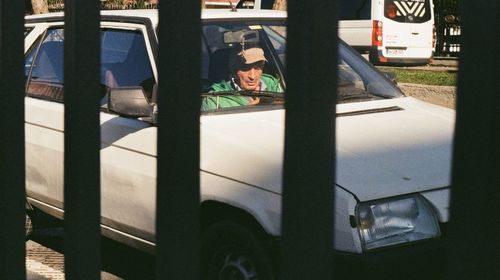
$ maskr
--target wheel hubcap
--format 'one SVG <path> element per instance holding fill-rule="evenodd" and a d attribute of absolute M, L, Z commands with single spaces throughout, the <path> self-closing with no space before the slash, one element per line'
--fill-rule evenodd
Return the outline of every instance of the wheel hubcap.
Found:
<path fill-rule="evenodd" d="M 248 256 L 242 254 L 236 253 L 230 253 L 226 255 L 224 263 L 220 271 L 219 276 L 219 280 L 258 280 L 258 275 L 253 262 Z"/>

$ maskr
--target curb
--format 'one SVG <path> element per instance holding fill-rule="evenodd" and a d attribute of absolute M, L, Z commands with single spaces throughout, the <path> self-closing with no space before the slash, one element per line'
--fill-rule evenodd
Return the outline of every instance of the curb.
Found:
<path fill-rule="evenodd" d="M 452 86 L 443 86 L 427 85 L 407 83 L 398 83 L 397 87 L 407 95 L 421 100 L 427 102 L 452 109 L 455 109 L 456 103 L 456 87 Z"/>

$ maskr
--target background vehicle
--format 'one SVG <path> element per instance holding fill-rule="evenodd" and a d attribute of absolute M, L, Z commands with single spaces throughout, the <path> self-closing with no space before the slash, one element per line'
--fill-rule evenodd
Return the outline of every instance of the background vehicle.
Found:
<path fill-rule="evenodd" d="M 362 53 L 369 53 L 369 58 L 372 63 L 379 64 L 393 63 L 398 64 L 427 64 L 433 56 L 434 40 L 434 13 L 432 0 L 382 0 L 378 1 L 366 0 L 341 0 L 340 4 L 339 27 L 339 36 L 350 45 Z"/>
<path fill-rule="evenodd" d="M 453 111 L 406 97 L 388 80 L 345 43 L 339 43 L 339 59 L 337 157 L 336 207 L 334 215 L 336 232 L 332 254 L 365 259 L 375 252 L 395 253 L 398 247 L 415 248 L 439 239 L 442 228 L 448 220 L 449 175 L 453 126 Z M 284 94 L 254 92 L 264 99 L 258 105 L 233 107 L 202 112 L 200 120 L 201 146 L 200 173 L 203 272 L 210 280 L 229 272 L 256 276 L 260 279 L 271 279 L 281 232 L 281 196 L 284 141 Z M 104 236 L 152 253 L 155 245 L 156 152 L 157 129 L 153 109 L 157 76 L 155 51 L 158 47 L 156 38 L 157 10 L 103 12 L 101 26 L 101 58 L 102 108 L 101 115 L 101 228 Z M 26 38 L 26 169 L 28 202 L 35 208 L 62 219 L 64 213 L 63 184 L 64 95 L 62 65 L 64 35 L 62 14 L 27 17 L 27 27 L 33 29 Z M 204 10 L 203 15 L 201 93 L 206 93 L 208 85 L 229 77 L 228 67 L 232 52 L 250 43 L 263 49 L 268 62 L 263 72 L 277 79 L 286 87 L 286 12 L 242 10 L 236 13 L 225 10 Z M 207 93 L 221 98 L 244 93 L 235 92 Z"/>

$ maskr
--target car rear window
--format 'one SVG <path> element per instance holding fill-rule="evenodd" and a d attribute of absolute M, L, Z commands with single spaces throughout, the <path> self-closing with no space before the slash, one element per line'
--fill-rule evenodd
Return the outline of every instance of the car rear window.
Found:
<path fill-rule="evenodd" d="M 431 18 L 431 7 L 430 0 L 385 0 L 384 7 L 384 16 L 389 19 L 399 22 L 404 23 L 421 23 L 429 21 Z"/>

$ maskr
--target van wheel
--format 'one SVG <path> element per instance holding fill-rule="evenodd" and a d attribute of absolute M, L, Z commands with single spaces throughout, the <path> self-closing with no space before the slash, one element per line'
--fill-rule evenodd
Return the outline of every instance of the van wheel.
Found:
<path fill-rule="evenodd" d="M 263 247 L 260 239 L 253 233 L 243 226 L 233 222 L 225 221 L 211 225 L 203 232 L 202 241 L 202 279 L 207 280 L 270 280 L 274 279 L 269 256 Z"/>
<path fill-rule="evenodd" d="M 25 228 L 25 237 L 27 241 L 30 237 L 33 231 L 33 225 L 31 217 L 27 214 L 26 213 Z"/>

